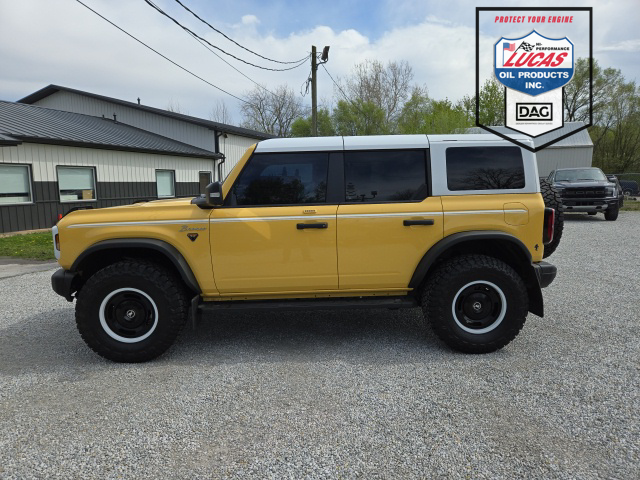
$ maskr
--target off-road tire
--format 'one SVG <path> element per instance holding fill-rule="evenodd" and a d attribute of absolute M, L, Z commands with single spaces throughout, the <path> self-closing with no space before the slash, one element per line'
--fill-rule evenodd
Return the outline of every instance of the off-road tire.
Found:
<path fill-rule="evenodd" d="M 552 242 L 544 246 L 543 258 L 549 257 L 557 248 L 560 242 L 562 236 L 564 225 L 564 214 L 561 210 L 562 201 L 558 192 L 549 181 L 541 178 L 540 183 L 541 192 L 546 207 L 554 208 L 555 212 L 554 231 L 554 236 Z"/>
<path fill-rule="evenodd" d="M 451 348 L 463 352 L 476 354 L 493 352 L 504 347 L 516 337 L 524 325 L 528 311 L 528 294 L 523 281 L 513 268 L 498 259 L 483 255 L 463 255 L 449 260 L 439 266 L 426 282 L 422 294 L 422 306 L 425 317 L 431 324 L 435 334 Z M 472 329 L 464 325 L 454 312 L 462 301 L 460 294 L 467 291 L 476 281 L 480 287 L 492 285 L 503 293 L 505 309 L 501 320 L 488 325 L 485 329 L 494 328 L 484 334 L 480 328 L 471 333 L 462 328 Z"/>
<path fill-rule="evenodd" d="M 605 210 L 604 215 L 606 220 L 609 221 L 613 221 L 617 220 L 619 213 L 619 208 L 616 204 L 616 206 L 610 206 Z"/>
<path fill-rule="evenodd" d="M 184 286 L 178 278 L 165 268 L 150 262 L 131 260 L 125 260 L 110 265 L 100 270 L 89 278 L 79 293 L 76 305 L 76 321 L 78 330 L 87 345 L 100 355 L 112 361 L 133 363 L 149 361 L 161 355 L 172 345 L 186 321 L 188 308 L 188 302 Z M 141 312 L 139 319 L 148 317 L 139 327 L 142 333 L 136 337 L 134 333 L 132 338 L 126 338 L 106 320 L 112 321 L 116 315 L 112 312 L 124 311 L 128 305 L 140 305 L 126 310 L 127 314 Z M 124 298 L 116 305 L 109 304 L 116 298 Z M 121 296 L 133 295 L 133 302 L 129 299 Z M 123 338 L 123 342 L 114 337 Z M 139 296 L 139 303 L 134 302 Z"/>

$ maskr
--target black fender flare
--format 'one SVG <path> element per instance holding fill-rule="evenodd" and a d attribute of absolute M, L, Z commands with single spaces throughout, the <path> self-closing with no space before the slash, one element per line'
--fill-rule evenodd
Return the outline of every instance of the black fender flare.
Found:
<path fill-rule="evenodd" d="M 531 254 L 523 242 L 516 237 L 507 233 L 498 231 L 469 231 L 452 234 L 435 243 L 424 255 L 418 264 L 408 286 L 412 289 L 417 290 L 423 282 L 438 259 L 449 250 L 459 244 L 472 241 L 497 240 L 510 243 L 515 247 L 515 251 L 521 255 L 523 268 L 520 272 L 527 288 L 529 299 L 529 311 L 543 318 L 544 313 L 543 299 L 540 285 L 532 261 Z"/>
<path fill-rule="evenodd" d="M 79 255 L 73 263 L 70 269 L 71 272 L 77 272 L 83 261 L 93 254 L 100 251 L 116 249 L 143 249 L 156 251 L 168 259 L 175 267 L 188 288 L 199 294 L 201 293 L 201 289 L 194 274 L 184 256 L 172 245 L 162 240 L 143 238 L 128 238 L 124 239 L 112 239 L 101 241 L 92 245 Z"/>

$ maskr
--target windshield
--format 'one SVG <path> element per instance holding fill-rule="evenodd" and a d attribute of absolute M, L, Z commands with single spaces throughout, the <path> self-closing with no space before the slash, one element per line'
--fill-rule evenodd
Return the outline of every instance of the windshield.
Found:
<path fill-rule="evenodd" d="M 564 182 L 587 181 L 605 181 L 606 179 L 601 170 L 597 168 L 588 168 L 584 169 L 560 170 L 555 173 L 555 182 Z"/>

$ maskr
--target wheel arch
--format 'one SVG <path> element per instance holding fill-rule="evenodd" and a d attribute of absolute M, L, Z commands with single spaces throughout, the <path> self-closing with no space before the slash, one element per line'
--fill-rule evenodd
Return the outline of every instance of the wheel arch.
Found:
<path fill-rule="evenodd" d="M 201 293 L 201 289 L 194 274 L 184 256 L 172 245 L 162 240 L 141 238 L 128 238 L 124 239 L 111 239 L 102 241 L 92 245 L 79 255 L 71 266 L 70 271 L 79 273 L 81 280 L 78 290 L 89 277 L 102 268 L 117 261 L 127 258 L 138 258 L 153 261 L 162 265 L 176 273 L 183 281 L 188 289 L 196 294 Z"/>
<path fill-rule="evenodd" d="M 418 264 L 408 286 L 415 291 L 420 291 L 425 282 L 434 271 L 436 266 L 451 258 L 466 254 L 481 254 L 493 257 L 503 261 L 521 275 L 526 286 L 529 298 L 529 311 L 538 316 L 543 317 L 544 311 L 542 292 L 535 272 L 532 266 L 532 257 L 526 246 L 516 237 L 507 233 L 496 231 L 468 231 L 450 235 L 437 242 L 422 258 Z"/>

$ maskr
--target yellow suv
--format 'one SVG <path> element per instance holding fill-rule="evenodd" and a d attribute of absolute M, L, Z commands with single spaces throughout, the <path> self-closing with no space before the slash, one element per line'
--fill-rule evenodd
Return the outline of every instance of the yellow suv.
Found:
<path fill-rule="evenodd" d="M 543 261 L 544 246 L 553 239 L 554 211 L 545 206 L 540 190 L 535 154 L 492 135 L 390 136 L 269 139 L 251 146 L 223 183 L 210 183 L 204 195 L 191 199 L 162 200 L 117 207 L 68 213 L 54 228 L 55 252 L 61 267 L 52 277 L 53 289 L 68 300 L 76 299 L 76 322 L 83 339 L 99 354 L 114 361 L 137 362 L 156 358 L 170 346 L 190 315 L 193 320 L 203 311 L 262 309 L 385 308 L 421 307 L 439 337 L 452 348 L 469 353 L 487 353 L 507 345 L 523 327 L 528 311 L 543 317 L 542 289 L 553 281 L 557 268 Z"/>

